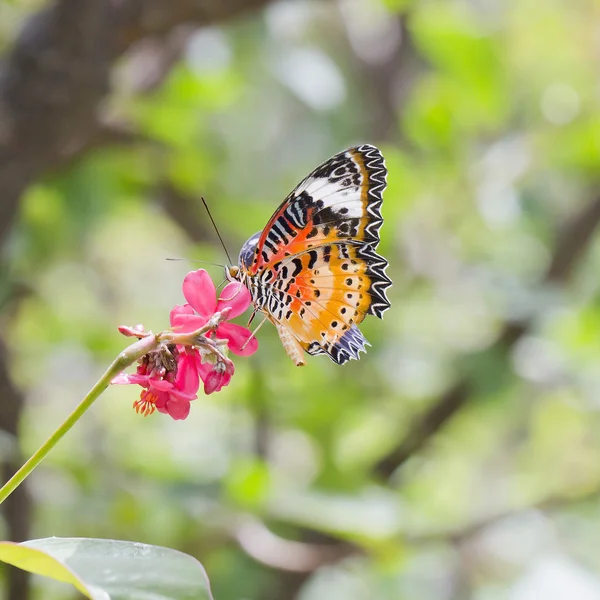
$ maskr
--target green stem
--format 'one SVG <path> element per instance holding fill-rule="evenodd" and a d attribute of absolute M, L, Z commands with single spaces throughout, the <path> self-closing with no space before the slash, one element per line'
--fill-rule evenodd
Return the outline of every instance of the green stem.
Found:
<path fill-rule="evenodd" d="M 109 385 L 112 379 L 144 355 L 158 346 L 160 336 L 150 335 L 140 339 L 121 352 L 98 381 L 80 403 L 57 429 L 0 490 L 0 504 L 11 494 L 42 461 L 48 453 L 84 414 Z"/>

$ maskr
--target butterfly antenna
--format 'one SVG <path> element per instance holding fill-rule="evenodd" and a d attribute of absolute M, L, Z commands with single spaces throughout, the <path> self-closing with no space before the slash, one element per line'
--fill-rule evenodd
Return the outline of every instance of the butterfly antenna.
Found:
<path fill-rule="evenodd" d="M 227 266 L 222 264 L 213 262 L 200 260 L 184 258 L 172 257 L 167 257 L 166 260 L 171 261 L 186 261 L 195 263 L 206 264 L 222 268 L 224 268 Z"/>
<path fill-rule="evenodd" d="M 206 201 L 204 197 L 201 197 L 202 202 L 206 210 L 214 228 L 219 239 L 221 243 L 227 257 L 230 265 L 234 264 L 233 263 L 222 238 L 220 233 L 213 218 Z"/>

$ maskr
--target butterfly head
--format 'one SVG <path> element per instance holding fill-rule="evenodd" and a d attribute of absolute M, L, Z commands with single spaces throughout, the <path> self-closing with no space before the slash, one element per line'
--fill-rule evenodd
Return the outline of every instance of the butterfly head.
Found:
<path fill-rule="evenodd" d="M 238 259 L 238 265 L 227 266 L 225 270 L 226 277 L 229 281 L 242 280 L 242 271 L 248 271 L 254 260 L 255 251 L 262 232 L 259 231 L 246 241 L 242 247 Z"/>
<path fill-rule="evenodd" d="M 235 281 L 240 279 L 240 268 L 236 265 L 232 265 L 230 266 L 226 266 L 225 269 L 225 276 L 228 281 Z"/>

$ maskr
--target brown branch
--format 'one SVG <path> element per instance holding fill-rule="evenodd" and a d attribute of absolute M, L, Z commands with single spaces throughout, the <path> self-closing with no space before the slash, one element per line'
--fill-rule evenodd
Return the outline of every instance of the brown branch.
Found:
<path fill-rule="evenodd" d="M 550 282 L 563 282 L 570 276 L 576 262 L 587 247 L 600 221 L 600 196 L 584 208 L 581 212 L 568 223 L 558 235 L 556 246 L 551 262 L 546 274 L 546 280 Z"/>
<path fill-rule="evenodd" d="M 596 502 L 600 494 L 600 486 L 596 485 L 578 495 L 568 495 L 552 494 L 529 505 L 517 506 L 507 510 L 479 517 L 464 525 L 454 528 L 422 534 L 411 535 L 404 539 L 407 543 L 416 545 L 437 544 L 443 541 L 451 541 L 456 544 L 463 544 L 475 538 L 487 529 L 513 517 L 520 515 L 527 511 L 540 511 L 546 513 L 555 513 L 560 510 L 571 509 L 585 503 Z"/>
<path fill-rule="evenodd" d="M 405 15 L 397 15 L 388 25 L 397 27 L 398 39 L 392 47 L 375 61 L 366 61 L 355 52 L 352 57 L 366 98 L 368 110 L 365 111 L 368 121 L 365 125 L 370 139 L 406 143 L 399 125 L 399 117 L 402 113 L 419 74 L 423 69 L 423 62 L 416 50 L 412 34 L 408 27 Z M 350 30 L 347 37 L 351 37 Z M 349 41 L 349 52 L 351 52 Z"/>
<path fill-rule="evenodd" d="M 277 600 L 296 598 L 307 578 L 318 569 L 331 564 L 335 564 L 350 556 L 357 555 L 362 550 L 358 547 L 311 530 L 301 530 L 302 541 L 287 540 L 273 533 L 264 523 L 252 518 L 247 518 L 232 531 L 231 535 L 246 554 L 272 572 L 269 588 L 263 596 L 263 600 Z"/>
<path fill-rule="evenodd" d="M 179 24 L 190 23 L 206 25 L 224 21 L 266 4 L 271 0 L 169 0 L 119 0 L 56 0 L 46 8 L 30 19 L 0 68 L 0 187 L 2 194 L 0 205 L 0 241 L 4 240 L 17 215 L 19 198 L 28 185 L 54 167 L 63 155 L 70 155 L 70 148 L 86 148 L 97 135 L 101 125 L 98 106 L 110 90 L 109 79 L 111 66 L 133 43 L 147 36 L 163 36 Z"/>
<path fill-rule="evenodd" d="M 17 448 L 18 430 L 19 422 L 24 403 L 23 396 L 10 380 L 7 352 L 4 343 L 0 339 L 0 432 L 12 440 L 13 451 L 4 456 L 2 462 L 2 481 L 7 481 L 21 465 L 21 458 Z M 31 511 L 31 500 L 25 485 L 18 488 L 5 502 L 2 507 L 7 526 L 8 539 L 12 541 L 24 541 L 29 538 Z M 12 567 L 6 566 L 7 572 L 7 600 L 25 600 L 29 599 L 28 575 L 26 571 Z"/>
<path fill-rule="evenodd" d="M 197 243 L 209 239 L 213 232 L 212 228 L 207 226 L 207 220 L 201 220 L 198 215 L 199 200 L 191 198 L 180 192 L 168 182 L 164 182 L 156 189 L 156 196 L 160 205 L 169 216 L 187 235 L 191 240 Z"/>
<path fill-rule="evenodd" d="M 466 377 L 453 385 L 411 428 L 411 433 L 375 465 L 375 473 L 381 477 L 388 478 L 412 456 L 426 445 L 431 439 L 468 401 L 470 394 L 470 381 Z M 555 249 L 550 263 L 541 285 L 566 282 L 571 275 L 578 260 L 586 250 L 600 222 L 600 196 L 590 203 L 559 232 Z M 504 353 L 514 345 L 530 328 L 532 323 L 527 321 L 520 323 L 506 323 L 495 346 Z"/>
<path fill-rule="evenodd" d="M 357 548 L 349 544 L 338 543 L 332 544 L 316 544 L 298 541 L 287 540 L 276 535 L 272 532 L 261 522 L 253 519 L 248 519 L 238 527 L 234 534 L 239 544 L 251 558 L 271 568 L 296 573 L 311 573 L 322 566 L 338 562 L 342 559 L 357 552 Z"/>
<path fill-rule="evenodd" d="M 376 474 L 382 477 L 389 477 L 397 468 L 405 463 L 408 459 L 422 448 L 443 426 L 446 422 L 463 407 L 469 396 L 470 389 L 468 381 L 460 381 L 453 386 L 421 417 L 416 425 L 412 427 L 407 437 L 402 440 L 400 444 L 379 461 L 374 470 Z"/>

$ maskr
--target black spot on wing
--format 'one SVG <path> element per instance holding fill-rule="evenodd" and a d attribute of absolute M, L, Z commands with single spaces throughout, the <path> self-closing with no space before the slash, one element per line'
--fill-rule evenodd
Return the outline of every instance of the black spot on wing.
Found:
<path fill-rule="evenodd" d="M 291 262 L 291 266 L 293 266 L 293 270 L 291 274 L 291 278 L 298 276 L 301 272 L 303 269 L 303 263 L 301 259 L 302 258 L 294 258 Z"/>

